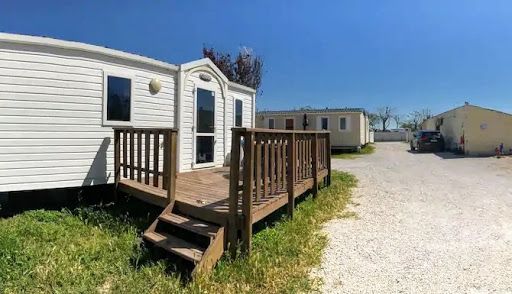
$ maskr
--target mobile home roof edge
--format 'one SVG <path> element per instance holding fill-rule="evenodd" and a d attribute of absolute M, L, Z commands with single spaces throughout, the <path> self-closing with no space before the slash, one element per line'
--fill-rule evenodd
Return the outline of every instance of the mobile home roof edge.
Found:
<path fill-rule="evenodd" d="M 179 71 L 179 66 L 140 55 L 135 54 L 122 51 L 75 41 L 68 41 L 56 39 L 48 37 L 44 37 L 23 35 L 6 33 L 0 32 L 0 42 L 5 42 L 22 44 L 46 46 L 50 46 L 58 48 L 67 49 L 100 54 L 132 61 L 135 61 L 163 68 L 175 71 Z"/>
<path fill-rule="evenodd" d="M 310 114 L 318 114 L 341 113 L 362 113 L 366 114 L 366 113 L 365 109 L 361 108 L 334 108 L 330 109 L 329 108 L 325 109 L 316 109 L 294 110 L 270 110 L 260 111 L 255 114 L 258 115 L 280 115 L 301 114 L 305 113 Z"/>

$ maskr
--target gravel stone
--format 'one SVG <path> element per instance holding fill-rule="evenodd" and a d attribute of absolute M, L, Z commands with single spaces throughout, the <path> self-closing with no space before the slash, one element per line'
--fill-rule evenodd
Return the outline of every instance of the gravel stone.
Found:
<path fill-rule="evenodd" d="M 330 240 L 324 254 L 321 267 L 314 270 L 312 275 L 324 278 L 323 293 L 512 293 L 512 158 L 462 158 L 446 153 L 439 154 L 410 152 L 407 143 L 378 143 L 374 154 L 351 160 L 332 159 L 332 168 L 357 175 L 359 183 L 353 194 L 354 204 L 347 209 L 356 213 L 358 217 L 333 220 L 325 225 L 324 229 Z"/>

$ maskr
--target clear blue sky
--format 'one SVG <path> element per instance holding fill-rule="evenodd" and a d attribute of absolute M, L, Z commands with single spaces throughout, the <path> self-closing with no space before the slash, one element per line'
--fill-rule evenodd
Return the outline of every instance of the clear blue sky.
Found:
<path fill-rule="evenodd" d="M 264 58 L 266 71 L 262 85 L 263 94 L 257 101 L 257 109 L 286 109 L 309 105 L 315 107 L 363 107 L 373 112 L 377 106 L 389 105 L 395 107 L 398 113 L 405 114 L 415 109 L 430 108 L 435 114 L 467 102 L 512 113 L 512 1 L 380 1 L 191 1 L 25 1 L 14 1 L 2 1 L 0 12 L 0 31 L 14 33 L 40 35 L 89 43 L 140 54 L 173 63 L 182 63 L 202 57 L 201 50 L 203 42 L 220 50 L 236 53 L 240 45 L 248 46 Z"/>

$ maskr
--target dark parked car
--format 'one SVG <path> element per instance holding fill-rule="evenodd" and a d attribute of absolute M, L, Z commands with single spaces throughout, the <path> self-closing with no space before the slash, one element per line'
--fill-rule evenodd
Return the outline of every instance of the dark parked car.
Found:
<path fill-rule="evenodd" d="M 412 136 L 415 138 L 410 142 L 410 146 L 411 150 L 417 150 L 418 152 L 431 151 L 437 152 L 444 151 L 445 142 L 443 137 L 439 131 L 433 130 L 422 130 Z"/>

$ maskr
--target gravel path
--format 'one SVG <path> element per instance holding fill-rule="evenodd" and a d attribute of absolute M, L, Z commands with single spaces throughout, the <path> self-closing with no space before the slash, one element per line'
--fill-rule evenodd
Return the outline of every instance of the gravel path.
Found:
<path fill-rule="evenodd" d="M 348 208 L 356 213 L 358 217 L 330 221 L 324 228 L 330 240 L 323 257 L 322 266 L 312 274 L 324 278 L 323 293 L 512 293 L 512 158 L 455 158 L 449 155 L 422 154 L 407 152 L 408 145 L 401 143 L 381 143 L 376 145 L 376 153 L 352 160 L 333 160 L 333 169 L 354 173 L 360 181 L 358 187 L 354 192 L 354 205 Z"/>

